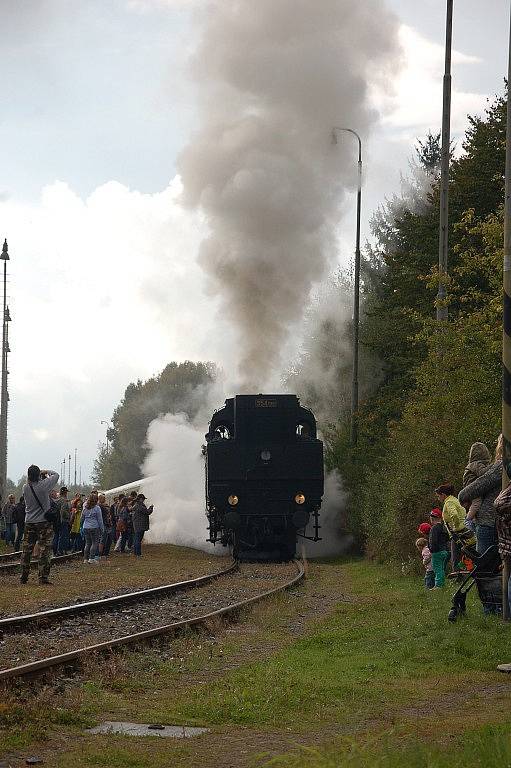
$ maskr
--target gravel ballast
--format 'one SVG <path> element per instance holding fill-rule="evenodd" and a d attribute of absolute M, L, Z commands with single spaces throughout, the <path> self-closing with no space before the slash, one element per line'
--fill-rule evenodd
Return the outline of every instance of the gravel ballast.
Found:
<path fill-rule="evenodd" d="M 88 613 L 68 618 L 62 618 L 58 622 L 45 627 L 35 626 L 26 631 L 6 633 L 0 638 L 0 650 L 2 670 L 80 648 L 195 617 L 204 615 L 234 603 L 243 601 L 279 586 L 293 577 L 297 572 L 293 563 L 284 565 L 268 564 L 243 564 L 239 570 L 221 577 L 206 585 L 163 597 L 134 603 L 98 613 Z"/>

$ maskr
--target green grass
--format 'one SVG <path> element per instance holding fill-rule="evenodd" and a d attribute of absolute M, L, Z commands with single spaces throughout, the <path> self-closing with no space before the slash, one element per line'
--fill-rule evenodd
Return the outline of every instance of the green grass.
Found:
<path fill-rule="evenodd" d="M 469 601 L 467 618 L 453 625 L 446 620 L 454 585 L 441 592 L 425 593 L 421 580 L 380 566 L 360 561 L 313 565 L 306 586 L 296 593 L 282 595 L 255 608 L 238 627 L 209 636 L 190 633 L 141 652 L 128 650 L 91 665 L 78 689 L 72 686 L 60 697 L 41 693 L 39 702 L 7 706 L 2 718 L 8 742 L 0 736 L 0 747 L 20 747 L 42 739 L 42 726 L 80 745 L 55 757 L 54 765 L 154 768 L 173 766 L 215 765 L 219 755 L 232 748 L 234 757 L 241 743 L 253 764 L 280 768 L 326 768 L 370 766 L 385 768 L 455 768 L 511 766 L 509 731 L 511 724 L 511 678 L 495 672 L 497 663 L 511 660 L 511 626 L 494 617 L 484 617 L 475 595 Z M 103 719 L 208 725 L 213 729 L 209 736 L 182 744 L 160 739 L 108 738 L 102 737 L 83 735 L 83 727 Z M 336 603 L 327 618 L 310 616 L 312 607 L 333 596 Z M 301 636 L 289 635 L 298 613 L 309 610 Z"/>
<path fill-rule="evenodd" d="M 461 686 L 464 680 L 473 686 L 489 674 L 493 675 L 497 663 L 511 657 L 510 628 L 494 617 L 484 618 L 476 601 L 469 606 L 470 617 L 454 625 L 448 624 L 449 593 L 424 593 L 417 579 L 386 574 L 381 567 L 359 562 L 342 567 L 343 577 L 348 578 L 356 598 L 353 603 L 340 603 L 334 616 L 310 632 L 306 638 L 296 641 L 270 658 L 245 665 L 211 686 L 199 687 L 165 703 L 165 709 L 155 708 L 155 714 L 169 716 L 179 722 L 197 722 L 209 724 L 236 724 L 257 727 L 309 727 L 311 716 L 329 722 L 342 720 L 349 724 L 365 716 L 374 716 L 388 709 L 410 705 L 444 693 L 454 684 Z"/>
<path fill-rule="evenodd" d="M 415 739 L 413 743 L 409 739 L 404 743 L 399 744 L 400 734 L 391 732 L 362 744 L 358 744 L 352 740 L 339 741 L 336 745 L 325 749 L 305 748 L 264 762 L 264 768 L 366 768 L 370 766 L 374 768 L 507 768 L 511 763 L 511 735 L 509 731 L 510 722 L 504 727 L 487 726 L 453 740 L 448 746 L 429 746 Z"/>

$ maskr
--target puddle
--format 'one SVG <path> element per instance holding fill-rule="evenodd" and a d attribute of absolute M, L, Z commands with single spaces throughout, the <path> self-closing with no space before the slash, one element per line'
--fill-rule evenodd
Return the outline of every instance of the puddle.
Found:
<path fill-rule="evenodd" d="M 153 736 L 173 738 L 188 738 L 206 733 L 210 730 L 206 728 L 185 726 L 173 726 L 153 725 L 125 722 L 108 721 L 86 731 L 91 734 L 118 734 L 134 736 Z"/>

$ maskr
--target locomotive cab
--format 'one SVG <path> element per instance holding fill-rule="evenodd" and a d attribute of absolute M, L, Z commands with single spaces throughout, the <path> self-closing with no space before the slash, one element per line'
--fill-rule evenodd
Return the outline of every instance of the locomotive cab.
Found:
<path fill-rule="evenodd" d="M 214 413 L 206 438 L 206 500 L 210 536 L 209 540 L 232 546 L 235 557 L 246 560 L 289 560 L 295 556 L 297 536 L 319 540 L 319 513 L 323 492 L 323 444 L 317 437 L 316 421 L 311 411 L 301 406 L 296 395 L 239 395 L 226 401 L 225 407 Z"/>

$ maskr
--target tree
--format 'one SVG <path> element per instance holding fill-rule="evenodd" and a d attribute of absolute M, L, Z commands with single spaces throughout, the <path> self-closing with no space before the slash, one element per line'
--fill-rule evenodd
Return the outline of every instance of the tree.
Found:
<path fill-rule="evenodd" d="M 93 481 L 104 488 L 109 488 L 138 480 L 141 472 L 141 467 L 147 454 L 146 435 L 149 424 L 160 415 L 168 413 L 185 413 L 192 419 L 196 416 L 204 402 L 207 389 L 215 379 L 216 371 L 214 364 L 186 361 L 182 363 L 172 362 L 158 375 L 147 380 L 129 384 L 120 405 L 116 408 L 112 417 L 112 425 L 108 431 L 109 449 L 107 454 L 106 446 L 100 446 L 93 470 Z"/>

